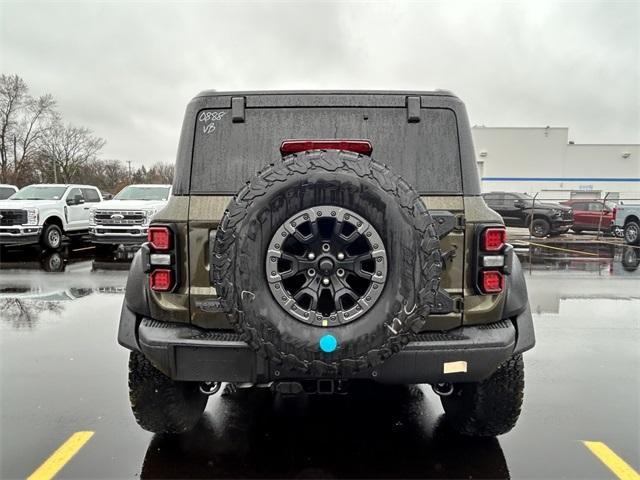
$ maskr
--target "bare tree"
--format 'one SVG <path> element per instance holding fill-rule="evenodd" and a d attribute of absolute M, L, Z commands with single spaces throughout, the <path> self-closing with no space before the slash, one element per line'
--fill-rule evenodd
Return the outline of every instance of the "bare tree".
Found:
<path fill-rule="evenodd" d="M 154 164 L 148 172 L 150 178 L 149 179 L 151 183 L 159 183 L 168 184 L 173 182 L 174 172 L 174 164 L 161 163 L 159 162 Z"/>
<path fill-rule="evenodd" d="M 20 76 L 2 74 L 0 80 L 0 183 L 14 183 L 20 186 L 41 182 L 76 182 L 96 185 L 105 192 L 116 193 L 129 183 L 172 183 L 175 167 L 171 164 L 156 163 L 149 168 L 142 166 L 131 172 L 131 161 L 128 172 L 121 160 L 99 160 L 98 155 L 106 141 L 94 135 L 88 128 L 65 125 L 55 109 L 56 103 L 52 96 L 48 94 L 37 97 L 31 96 L 27 85 Z"/>
<path fill-rule="evenodd" d="M 54 98 L 49 94 L 34 98 L 29 95 L 27 86 L 23 79 L 16 75 L 1 75 L 0 80 L 0 173 L 2 182 L 14 181 L 18 183 L 39 147 L 39 143 L 52 122 L 56 118 Z"/>
<path fill-rule="evenodd" d="M 54 182 L 62 181 L 68 183 L 79 181 L 83 174 L 82 170 L 95 160 L 98 153 L 106 143 L 104 139 L 93 135 L 91 130 L 85 127 L 77 127 L 70 125 L 64 126 L 60 121 L 56 121 L 43 137 L 40 151 L 42 155 L 41 159 L 51 163 L 53 168 Z M 60 176 L 58 180 L 58 170 Z"/>
<path fill-rule="evenodd" d="M 10 138 L 17 124 L 17 117 L 18 113 L 24 104 L 28 93 L 28 88 L 25 82 L 17 75 L 3 75 L 0 78 L 0 146 L 1 170 L 2 182 L 8 182 L 10 147 Z"/>
<path fill-rule="evenodd" d="M 54 110 L 55 102 L 52 96 L 48 94 L 37 98 L 28 98 L 24 109 L 24 113 L 13 139 L 14 145 L 14 160 L 13 171 L 14 179 L 21 178 L 24 171 L 32 162 L 40 147 L 43 139 L 50 129 L 59 119 Z"/>

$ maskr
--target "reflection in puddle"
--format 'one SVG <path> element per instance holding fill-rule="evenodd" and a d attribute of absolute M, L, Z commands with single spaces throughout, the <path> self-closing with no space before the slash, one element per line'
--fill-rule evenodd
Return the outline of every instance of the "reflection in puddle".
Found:
<path fill-rule="evenodd" d="M 0 318 L 10 322 L 13 327 L 18 329 L 23 328 L 30 328 L 34 327 L 42 313 L 46 312 L 58 315 L 64 311 L 64 307 L 61 303 L 48 301 L 34 300 L 28 300 L 16 297 L 9 298 L 0 298 Z"/>
<path fill-rule="evenodd" d="M 29 248 L 18 250 L 11 250 L 4 253 L 0 262 L 0 270 L 39 270 L 54 273 L 64 272 L 68 266 L 82 262 L 88 261 L 93 255 L 93 247 L 72 250 L 68 246 L 57 251 L 53 250 L 48 250 L 40 251 L 39 248 Z"/>
<path fill-rule="evenodd" d="M 273 397 L 267 391 L 239 392 L 231 397 L 213 397 L 208 412 L 193 432 L 177 436 L 155 435 L 148 448 L 142 467 L 141 478 L 223 478 L 240 477 L 281 478 L 396 478 L 401 471 L 403 478 L 509 478 L 509 471 L 499 442 L 496 438 L 474 439 L 456 435 L 430 406 L 437 398 L 426 400 L 421 389 L 414 387 L 387 387 L 373 384 L 347 396 L 293 397 L 289 398 Z"/>
<path fill-rule="evenodd" d="M 640 276 L 638 269 L 640 265 L 640 249 L 633 246 L 590 243 L 554 243 L 547 247 L 539 245 L 515 249 L 525 271 L 570 271 L 592 273 L 600 275 L 623 276 L 636 275 Z M 564 252 L 556 249 L 569 249 L 571 252 Z"/>

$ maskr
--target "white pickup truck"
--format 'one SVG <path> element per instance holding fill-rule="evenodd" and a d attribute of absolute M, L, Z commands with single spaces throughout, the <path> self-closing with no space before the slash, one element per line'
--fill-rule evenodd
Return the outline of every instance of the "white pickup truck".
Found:
<path fill-rule="evenodd" d="M 632 245 L 636 245 L 640 244 L 640 204 L 625 204 L 621 203 L 616 206 L 615 213 L 614 225 L 623 229 L 625 243 Z"/>
<path fill-rule="evenodd" d="M 146 241 L 148 225 L 155 214 L 167 204 L 171 191 L 171 185 L 142 184 L 140 185 L 129 185 L 122 190 L 111 200 L 105 201 L 90 210 L 90 221 L 89 232 L 93 243 L 99 245 L 139 245 Z"/>
<path fill-rule="evenodd" d="M 66 184 L 34 184 L 23 188 L 8 199 L 0 201 L 0 246 L 11 245 L 41 244 L 46 249 L 56 249 L 60 247 L 64 236 L 73 237 L 82 236 L 88 232 L 89 222 L 89 211 L 91 206 L 102 202 L 102 196 L 98 188 L 88 185 Z"/>

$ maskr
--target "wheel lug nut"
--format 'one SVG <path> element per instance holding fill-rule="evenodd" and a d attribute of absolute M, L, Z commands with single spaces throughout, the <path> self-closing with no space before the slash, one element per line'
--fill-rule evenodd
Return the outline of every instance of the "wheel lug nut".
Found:
<path fill-rule="evenodd" d="M 322 279 L 322 283 L 325 285 L 329 285 L 330 281 L 329 278 L 325 277 Z"/>
<path fill-rule="evenodd" d="M 328 252 L 330 249 L 330 245 L 327 243 L 326 243 L 322 245 L 322 249 L 324 252 Z"/>
<path fill-rule="evenodd" d="M 316 273 L 314 269 L 308 269 L 307 274 L 311 277 L 315 276 Z"/>
<path fill-rule="evenodd" d="M 340 277 L 344 276 L 345 273 L 343 269 L 338 269 L 336 273 L 337 273 L 338 277 Z"/>
<path fill-rule="evenodd" d="M 312 252 L 310 252 L 307 257 L 309 261 L 310 260 L 314 260 L 315 258 L 315 254 Z"/>
<path fill-rule="evenodd" d="M 337 256 L 338 260 L 344 260 L 345 256 L 342 252 L 338 253 Z"/>

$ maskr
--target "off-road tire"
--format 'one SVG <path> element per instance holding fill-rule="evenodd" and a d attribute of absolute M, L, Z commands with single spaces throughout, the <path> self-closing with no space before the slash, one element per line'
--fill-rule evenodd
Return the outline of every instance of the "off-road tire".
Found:
<path fill-rule="evenodd" d="M 524 390 L 524 366 L 522 356 L 517 354 L 505 362 L 488 378 L 478 383 L 455 384 L 453 394 L 441 398 L 447 421 L 458 432 L 465 435 L 485 437 L 501 435 L 511 430 L 515 425 L 520 414 Z"/>
<path fill-rule="evenodd" d="M 195 426 L 201 417 L 207 402 L 208 397 L 199 390 L 198 383 L 174 381 L 155 368 L 143 354 L 136 351 L 131 351 L 129 361 L 129 387 L 131 408 L 137 422 L 143 429 L 156 433 L 169 433 L 174 434 L 187 432 Z"/>
<path fill-rule="evenodd" d="M 640 224 L 637 222 L 632 220 L 627 222 L 624 227 L 624 232 L 623 236 L 626 243 L 632 245 L 636 245 L 640 244 Z"/>
<path fill-rule="evenodd" d="M 407 183 L 385 166 L 366 156 L 348 152 L 328 150 L 304 152 L 289 156 L 258 173 L 231 201 L 217 231 L 212 262 L 214 284 L 230 322 L 252 348 L 271 361 L 279 369 L 299 372 L 313 376 L 332 376 L 360 372 L 377 366 L 404 347 L 424 323 L 436 300 L 442 264 L 438 235 L 432 218 L 418 195 Z M 378 219 L 367 218 L 378 231 L 390 229 L 389 225 L 380 225 L 380 218 L 400 227 L 390 237 L 395 244 L 386 246 L 390 252 L 389 275 L 380 298 L 364 316 L 346 325 L 338 325 L 334 330 L 343 329 L 340 347 L 330 355 L 318 349 L 318 339 L 328 330 L 307 325 L 293 318 L 278 305 L 269 290 L 264 269 L 265 245 L 282 222 L 298 211 L 324 204 L 329 204 L 350 209 L 366 218 L 368 213 L 381 212 Z"/>
<path fill-rule="evenodd" d="M 63 236 L 62 231 L 58 225 L 54 224 L 49 224 L 44 227 L 41 237 L 41 243 L 43 247 L 47 249 L 56 250 L 60 248 L 62 244 L 62 238 Z"/>
<path fill-rule="evenodd" d="M 535 218 L 532 222 L 530 227 L 530 231 L 532 235 L 539 238 L 543 238 L 549 235 L 551 228 L 549 221 L 543 218 Z"/>

